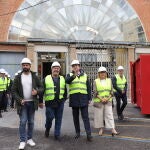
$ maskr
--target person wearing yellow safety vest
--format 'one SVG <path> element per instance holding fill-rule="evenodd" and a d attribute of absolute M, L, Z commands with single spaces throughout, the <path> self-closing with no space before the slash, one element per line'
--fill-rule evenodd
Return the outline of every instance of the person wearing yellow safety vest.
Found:
<path fill-rule="evenodd" d="M 52 126 L 52 122 L 54 118 L 55 120 L 55 127 L 54 136 L 55 140 L 56 140 L 60 141 L 61 127 L 63 113 L 64 107 L 64 103 L 67 97 L 67 92 L 65 80 L 63 76 L 59 75 L 60 73 L 61 66 L 60 65 L 58 62 L 53 62 L 51 66 L 51 72 L 53 72 L 49 75 L 47 75 L 43 81 L 44 91 L 43 100 L 44 98 L 46 109 L 46 115 L 45 132 L 45 137 L 48 138 L 49 136 L 50 129 Z"/>
<path fill-rule="evenodd" d="M 8 85 L 7 92 L 8 90 L 7 94 L 8 92 L 8 96 L 10 100 L 10 107 L 13 108 L 14 108 L 14 97 L 13 99 L 11 89 L 13 82 L 13 80 L 12 80 L 10 75 L 8 73 Z"/>
<path fill-rule="evenodd" d="M 112 79 L 113 86 L 114 90 L 114 95 L 116 99 L 116 105 L 118 118 L 119 120 L 123 120 L 124 118 L 123 112 L 127 104 L 127 98 L 126 94 L 127 90 L 127 81 L 124 75 L 124 70 L 123 66 L 120 66 L 117 68 L 118 74 L 115 75 Z M 121 105 L 121 101 L 122 99 L 122 103 Z"/>
<path fill-rule="evenodd" d="M 75 138 L 76 139 L 78 139 L 80 136 L 80 129 L 79 114 L 79 110 L 81 111 L 81 115 L 83 120 L 85 129 L 86 131 L 87 137 L 87 141 L 92 141 L 91 130 L 89 119 L 88 110 L 88 105 L 90 102 L 92 98 L 91 97 L 91 86 L 88 79 L 87 74 L 80 68 L 80 64 L 78 60 L 73 60 L 71 64 L 72 68 L 72 72 L 68 74 L 67 73 L 66 79 L 66 83 L 69 84 L 69 106 L 72 107 L 72 111 L 74 124 L 76 133 Z"/>
<path fill-rule="evenodd" d="M 9 95 L 10 91 L 10 78 L 8 78 L 8 73 L 9 72 L 5 71 L 5 83 L 6 89 L 4 95 L 5 93 L 4 107 L 4 112 L 8 112 L 7 108 L 8 104 Z"/>
<path fill-rule="evenodd" d="M 113 90 L 112 83 L 110 78 L 107 78 L 107 72 L 106 68 L 102 66 L 98 70 L 98 78 L 94 80 L 93 88 L 94 92 L 93 104 L 94 108 L 94 127 L 100 129 L 98 134 L 101 136 L 102 136 L 103 132 L 103 128 L 111 129 L 112 136 L 119 134 L 120 133 L 115 130 L 115 125 L 114 120 L 112 108 L 112 100 Z"/>
<path fill-rule="evenodd" d="M 1 110 L 4 110 L 4 103 L 5 99 L 6 85 L 5 72 L 5 71 L 2 67 L 0 70 L 0 118 L 2 118 Z"/>

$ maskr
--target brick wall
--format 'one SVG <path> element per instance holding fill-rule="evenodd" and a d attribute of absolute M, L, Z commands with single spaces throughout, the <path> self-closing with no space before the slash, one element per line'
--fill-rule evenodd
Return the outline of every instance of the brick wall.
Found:
<path fill-rule="evenodd" d="M 24 0 L 0 0 L 0 41 L 7 41 L 8 32 L 11 21 L 14 15 L 15 14 L 11 14 L 2 16 L 2 14 L 5 14 L 11 12 L 16 11 Z"/>
<path fill-rule="evenodd" d="M 21 4 L 24 0 L 0 0 L 0 41 L 7 41 L 8 32 L 10 24 L 14 14 L 4 15 L 6 16 L 1 16 L 1 14 L 3 14 L 11 12 L 17 10 Z M 140 19 L 142 23 L 147 36 L 147 40 L 150 41 L 150 16 L 149 18 L 150 10 L 150 0 L 128 0 L 128 1 L 132 6 L 135 10 L 139 16 Z"/>
<path fill-rule="evenodd" d="M 128 0 L 128 1 L 134 9 L 139 17 L 143 25 L 144 29 L 146 33 L 147 39 L 147 41 L 150 41 L 150 0 Z"/>
<path fill-rule="evenodd" d="M 9 51 L 14 52 L 12 51 L 17 52 L 26 52 L 26 45 L 20 45 L 6 44 L 0 44 L 0 51 L 7 51 L 11 52 Z"/>

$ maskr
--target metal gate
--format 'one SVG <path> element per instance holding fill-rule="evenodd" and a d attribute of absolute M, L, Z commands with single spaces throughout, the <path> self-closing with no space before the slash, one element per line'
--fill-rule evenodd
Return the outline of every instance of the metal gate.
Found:
<path fill-rule="evenodd" d="M 111 79 L 116 73 L 116 67 L 119 65 L 123 65 L 125 68 L 125 74 L 127 78 L 128 63 L 127 58 L 127 51 L 124 53 L 117 52 L 115 48 L 89 48 L 79 47 L 81 48 L 77 48 L 77 60 L 78 58 L 81 64 L 82 69 L 86 72 L 90 80 L 92 88 L 93 88 L 93 82 L 97 77 L 98 68 L 101 66 L 107 67 L 108 75 Z"/>

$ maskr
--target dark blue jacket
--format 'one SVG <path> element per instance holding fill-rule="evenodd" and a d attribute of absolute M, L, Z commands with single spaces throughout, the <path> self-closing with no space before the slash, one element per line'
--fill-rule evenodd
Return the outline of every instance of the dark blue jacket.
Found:
<path fill-rule="evenodd" d="M 91 97 L 91 85 L 89 81 L 89 80 L 88 78 L 86 82 L 87 88 L 87 93 L 89 94 L 83 94 L 79 93 L 71 94 L 69 96 L 69 106 L 72 107 L 81 107 L 88 106 L 89 102 L 89 100 L 90 102 L 92 98 Z M 66 78 L 66 82 L 67 84 L 71 84 L 71 83 L 76 77 L 77 76 L 72 75 L 71 77 L 70 74 L 67 74 Z M 82 70 L 80 70 L 80 75 L 78 77 L 79 78 L 84 75 L 84 71 Z"/>

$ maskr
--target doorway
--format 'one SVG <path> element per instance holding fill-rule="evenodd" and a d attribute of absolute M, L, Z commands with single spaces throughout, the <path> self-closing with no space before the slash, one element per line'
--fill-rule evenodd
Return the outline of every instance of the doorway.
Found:
<path fill-rule="evenodd" d="M 52 62 L 44 62 L 42 63 L 43 67 L 43 77 L 44 79 L 47 75 L 51 74 L 51 68 Z"/>

